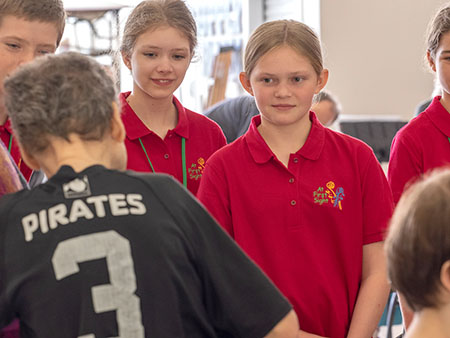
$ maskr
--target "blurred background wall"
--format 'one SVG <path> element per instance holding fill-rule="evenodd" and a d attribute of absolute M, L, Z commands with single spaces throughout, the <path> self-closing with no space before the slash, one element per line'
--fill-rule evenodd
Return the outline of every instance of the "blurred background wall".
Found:
<path fill-rule="evenodd" d="M 424 61 L 425 51 L 425 33 L 428 22 L 438 8 L 447 1 L 440 0 L 379 0 L 375 1 L 343 0 L 321 0 L 321 36 L 325 51 L 326 66 L 330 69 L 330 77 L 327 88 L 338 95 L 343 105 L 345 114 L 390 115 L 397 115 L 405 119 L 410 119 L 418 103 L 430 97 L 434 86 L 433 76 Z"/>

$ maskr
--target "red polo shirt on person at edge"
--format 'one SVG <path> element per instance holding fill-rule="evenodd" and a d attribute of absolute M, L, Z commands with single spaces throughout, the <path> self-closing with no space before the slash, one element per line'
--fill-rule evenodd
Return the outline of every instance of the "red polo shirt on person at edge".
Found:
<path fill-rule="evenodd" d="M 0 138 L 3 143 L 8 150 L 10 150 L 11 157 L 12 157 L 19 169 L 26 180 L 29 181 L 33 170 L 29 168 L 22 159 L 18 145 L 13 133 L 11 125 L 9 118 L 8 118 L 4 125 L 0 126 Z M 10 146 L 11 143 L 11 148 Z"/>

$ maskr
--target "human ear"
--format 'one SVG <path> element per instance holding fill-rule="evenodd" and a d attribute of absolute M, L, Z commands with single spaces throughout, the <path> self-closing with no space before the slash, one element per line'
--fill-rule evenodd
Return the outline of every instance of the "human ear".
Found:
<path fill-rule="evenodd" d="M 112 102 L 113 113 L 110 125 L 111 131 L 111 135 L 114 140 L 118 142 L 124 142 L 126 133 L 125 130 L 123 123 L 120 116 L 120 112 L 118 106 L 116 102 Z"/>
<path fill-rule="evenodd" d="M 254 95 L 249 77 L 247 75 L 245 72 L 241 72 L 239 75 L 239 79 L 241 83 L 241 84 L 246 91 L 253 96 L 255 96 Z"/>
<path fill-rule="evenodd" d="M 436 65 L 434 60 L 429 50 L 427 50 L 427 59 L 431 69 L 435 72 L 436 72 Z"/>
<path fill-rule="evenodd" d="M 444 262 L 441 268 L 440 277 L 441 282 L 447 293 L 450 295 L 450 260 L 446 260 L 448 261 Z"/>
<path fill-rule="evenodd" d="M 121 52 L 122 59 L 126 67 L 130 70 L 131 70 L 131 62 L 130 57 L 123 52 Z"/>
<path fill-rule="evenodd" d="M 329 73 L 328 69 L 323 69 L 318 77 L 318 79 L 315 94 L 317 94 L 324 88 L 327 83 L 329 75 Z"/>
<path fill-rule="evenodd" d="M 27 166 L 33 170 L 40 170 L 40 166 L 39 163 L 33 155 L 32 155 L 22 147 L 20 143 L 19 144 L 19 148 L 21 156 L 23 160 L 27 165 Z"/>

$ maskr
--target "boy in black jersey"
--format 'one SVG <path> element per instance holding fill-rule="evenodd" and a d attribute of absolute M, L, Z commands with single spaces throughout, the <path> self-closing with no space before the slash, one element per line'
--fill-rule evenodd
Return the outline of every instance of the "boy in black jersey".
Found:
<path fill-rule="evenodd" d="M 295 337 L 298 333 L 297 319 L 289 304 L 261 272 L 242 252 L 187 191 L 166 175 L 122 172 L 126 165 L 126 153 L 123 142 L 125 135 L 115 100 L 116 95 L 112 81 L 100 65 L 88 58 L 75 53 L 45 56 L 26 65 L 5 82 L 6 105 L 25 160 L 33 169 L 42 169 L 50 180 L 30 191 L 23 191 L 4 197 L 0 204 L 0 328 L 16 317 L 20 318 L 22 337 L 190 337 Z"/>

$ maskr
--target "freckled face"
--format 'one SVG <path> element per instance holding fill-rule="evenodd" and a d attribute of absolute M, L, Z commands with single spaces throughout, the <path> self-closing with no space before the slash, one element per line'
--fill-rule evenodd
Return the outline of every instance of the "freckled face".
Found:
<path fill-rule="evenodd" d="M 309 112 L 314 94 L 318 93 L 327 81 L 322 72 L 320 76 L 316 73 L 309 59 L 290 47 L 286 46 L 281 46 L 263 55 L 257 62 L 249 78 L 245 74 L 241 76 L 241 81 L 243 85 L 255 98 L 258 108 L 261 113 L 262 123 L 268 123 L 273 125 L 282 126 L 303 123 L 309 120 Z"/>
<path fill-rule="evenodd" d="M 174 91 L 177 89 L 183 80 L 191 60 L 191 52 L 189 42 L 186 36 L 176 29 L 169 26 L 165 26 L 155 29 L 151 29 L 146 31 L 137 38 L 135 46 L 130 57 L 123 56 L 124 64 L 131 70 L 134 82 L 133 91 L 134 95 L 144 95 L 149 96 L 155 99 L 171 99 Z"/>

